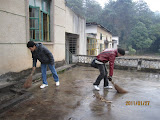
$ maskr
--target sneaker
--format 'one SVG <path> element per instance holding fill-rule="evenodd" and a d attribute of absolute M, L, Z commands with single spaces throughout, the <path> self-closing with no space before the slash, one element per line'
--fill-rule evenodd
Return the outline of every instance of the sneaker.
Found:
<path fill-rule="evenodd" d="M 43 84 L 39 87 L 42 88 L 44 88 L 48 86 L 47 84 Z"/>
<path fill-rule="evenodd" d="M 59 86 L 60 84 L 59 80 L 57 83 L 56 81 L 56 86 Z"/>
<path fill-rule="evenodd" d="M 110 86 L 105 86 L 104 88 L 108 89 L 112 89 L 114 87 Z"/>
<path fill-rule="evenodd" d="M 99 91 L 101 89 L 96 85 L 94 85 L 94 89 Z"/>

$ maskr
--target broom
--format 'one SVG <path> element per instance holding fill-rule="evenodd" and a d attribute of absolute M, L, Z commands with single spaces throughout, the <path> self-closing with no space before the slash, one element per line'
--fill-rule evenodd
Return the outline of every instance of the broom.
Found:
<path fill-rule="evenodd" d="M 120 87 L 112 81 L 111 82 L 116 90 L 117 90 L 118 93 L 126 93 L 129 92 Z"/>
<path fill-rule="evenodd" d="M 32 77 L 34 73 L 36 68 L 34 67 L 33 66 L 31 74 L 29 76 L 25 82 L 23 86 L 24 88 L 28 88 L 31 87 L 32 83 Z"/>
<path fill-rule="evenodd" d="M 29 76 L 25 82 L 23 86 L 24 88 L 28 88 L 31 87 L 32 83 L 32 74 L 30 75 Z"/>

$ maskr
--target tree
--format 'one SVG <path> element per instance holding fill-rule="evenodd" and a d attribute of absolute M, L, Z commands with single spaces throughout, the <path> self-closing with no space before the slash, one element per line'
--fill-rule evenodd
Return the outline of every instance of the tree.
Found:
<path fill-rule="evenodd" d="M 101 16 L 102 10 L 102 9 L 100 5 L 97 1 L 93 0 L 85 0 L 85 11 L 86 21 L 89 22 L 95 22 L 100 23 Z"/>
<path fill-rule="evenodd" d="M 135 8 L 136 14 L 135 14 L 138 20 L 137 23 L 139 21 L 145 24 L 148 29 L 152 23 L 152 19 L 154 14 L 153 13 L 149 8 L 149 7 L 145 1 L 143 0 L 139 0 L 139 1 L 135 3 Z"/>
<path fill-rule="evenodd" d="M 150 33 L 149 34 L 150 40 L 151 38 L 153 42 L 150 48 L 150 50 L 152 50 L 154 52 L 160 52 L 159 49 L 160 51 L 160 23 L 158 24 L 153 25 L 150 29 Z"/>
<path fill-rule="evenodd" d="M 105 27 L 109 27 L 109 29 L 111 29 L 113 35 L 119 36 L 120 38 L 120 44 L 123 45 L 121 44 L 125 44 L 129 41 L 127 41 L 129 36 L 130 36 L 130 33 L 132 28 L 134 24 L 133 22 L 135 18 L 133 17 L 135 17 L 134 4 L 132 1 L 133 0 L 119 0 L 115 1 L 109 0 L 111 1 L 107 4 L 105 6 L 103 10 L 103 14 L 101 14 L 105 17 L 104 18 L 105 21 L 102 21 L 106 23 L 103 23 Z"/>
<path fill-rule="evenodd" d="M 144 49 L 146 49 L 150 47 L 152 43 L 152 41 L 149 37 L 148 30 L 145 25 L 146 24 L 141 23 L 143 22 L 138 22 L 133 29 L 131 33 L 130 40 L 131 43 L 134 49 L 142 51 Z"/>
<path fill-rule="evenodd" d="M 66 0 L 68 8 L 69 7 L 70 8 L 76 13 L 84 17 L 85 15 L 84 4 L 84 0 Z"/>
<path fill-rule="evenodd" d="M 160 40 L 158 31 L 160 31 L 158 27 L 160 23 L 160 14 L 159 12 L 155 12 L 155 13 L 150 10 L 147 4 L 144 0 L 140 0 L 136 2 L 132 0 L 109 0 L 109 2 L 105 4 L 105 6 L 102 10 L 102 7 L 94 0 L 66 0 L 68 4 L 69 7 L 74 11 L 80 15 L 85 16 L 87 22 L 96 22 L 100 24 L 111 31 L 113 36 L 119 36 L 120 47 L 121 46 L 128 48 L 128 46 L 132 46 L 132 48 L 136 50 L 140 50 L 144 49 L 146 50 L 149 48 L 155 52 L 157 52 L 159 48 L 159 42 Z"/>
<path fill-rule="evenodd" d="M 102 18 L 100 22 L 100 24 L 101 24 L 105 27 L 111 31 L 112 31 L 112 35 L 116 35 L 114 36 L 118 35 L 117 23 L 118 23 L 117 15 L 114 8 L 115 1 L 111 1 L 107 4 L 105 4 L 105 8 L 104 6 L 101 16 L 103 16 L 100 18 Z"/>

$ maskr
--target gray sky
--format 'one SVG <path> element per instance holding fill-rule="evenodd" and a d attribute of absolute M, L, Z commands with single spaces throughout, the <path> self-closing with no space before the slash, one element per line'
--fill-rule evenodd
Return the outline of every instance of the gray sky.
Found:
<path fill-rule="evenodd" d="M 148 5 L 153 12 L 158 11 L 160 12 L 160 0 L 144 0 Z M 104 7 L 104 3 L 106 3 L 110 0 L 97 0 L 95 1 L 99 2 L 102 7 Z M 135 0 L 133 1 L 137 1 L 139 0 Z"/>

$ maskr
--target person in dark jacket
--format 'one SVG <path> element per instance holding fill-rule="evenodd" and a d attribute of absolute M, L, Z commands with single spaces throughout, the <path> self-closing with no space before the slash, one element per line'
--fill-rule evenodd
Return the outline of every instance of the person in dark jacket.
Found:
<path fill-rule="evenodd" d="M 56 86 L 59 86 L 60 85 L 59 78 L 56 71 L 54 63 L 54 59 L 52 54 L 43 44 L 39 43 L 34 43 L 33 41 L 29 41 L 27 44 L 27 46 L 30 50 L 32 54 L 33 64 L 32 73 L 30 74 L 33 74 L 35 70 L 37 61 L 38 59 L 41 63 L 41 67 L 42 77 L 43 83 L 40 87 L 40 88 L 44 88 L 48 86 L 47 78 L 46 74 L 47 68 L 47 64 L 48 66 L 51 71 L 55 82 L 56 82 Z"/>
<path fill-rule="evenodd" d="M 98 55 L 96 60 L 95 61 L 100 72 L 100 74 L 97 78 L 95 82 L 93 83 L 94 87 L 96 90 L 100 90 L 100 88 L 98 86 L 103 78 L 104 80 L 104 88 L 112 88 L 112 86 L 109 86 L 108 80 L 110 81 L 112 80 L 114 65 L 115 57 L 122 56 L 126 55 L 125 54 L 125 50 L 124 50 L 120 48 L 114 50 L 112 49 L 107 49 L 102 52 Z M 108 72 L 107 72 L 105 64 L 106 63 L 109 61 L 109 76 L 107 77 Z"/>

